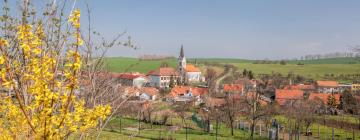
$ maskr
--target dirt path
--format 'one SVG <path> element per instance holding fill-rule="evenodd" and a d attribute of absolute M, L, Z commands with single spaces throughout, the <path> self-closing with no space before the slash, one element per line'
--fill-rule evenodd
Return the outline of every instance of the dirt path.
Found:
<path fill-rule="evenodd" d="M 224 77 L 225 78 L 229 76 L 230 76 L 233 71 L 233 68 L 229 67 L 229 69 L 226 74 L 225 74 L 217 79 L 216 78 L 215 87 L 215 92 L 220 92 L 220 85 L 221 87 L 220 83 L 223 79 L 224 81 Z"/>

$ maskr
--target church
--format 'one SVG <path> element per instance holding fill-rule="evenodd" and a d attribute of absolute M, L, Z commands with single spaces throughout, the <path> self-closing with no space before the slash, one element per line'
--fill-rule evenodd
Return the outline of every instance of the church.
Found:
<path fill-rule="evenodd" d="M 183 83 L 194 82 L 200 82 L 202 78 L 201 77 L 201 73 L 200 69 L 195 66 L 196 65 L 191 64 L 187 64 L 185 55 L 184 54 L 184 49 L 182 45 L 181 47 L 180 54 L 178 60 L 178 71 L 180 75 L 181 81 L 185 82 Z"/>

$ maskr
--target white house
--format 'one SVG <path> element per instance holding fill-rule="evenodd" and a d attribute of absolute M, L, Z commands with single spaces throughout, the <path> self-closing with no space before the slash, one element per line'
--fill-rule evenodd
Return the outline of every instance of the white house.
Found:
<path fill-rule="evenodd" d="M 145 75 L 137 73 L 112 73 L 112 78 L 121 84 L 121 85 L 126 86 L 134 86 L 139 88 L 143 86 L 150 81 L 148 79 Z"/>
<path fill-rule="evenodd" d="M 139 99 L 142 101 L 145 100 L 149 100 L 153 101 L 157 99 L 159 96 L 159 90 L 155 88 L 151 87 L 143 87 L 141 90 Z"/>
<path fill-rule="evenodd" d="M 158 68 L 158 69 L 154 71 L 150 71 L 148 74 L 148 78 L 149 76 L 151 86 L 157 87 L 160 88 L 168 88 L 170 84 L 170 80 L 172 79 L 175 84 L 178 81 L 179 75 L 177 71 L 173 68 L 169 67 L 164 67 L 162 68 Z"/>

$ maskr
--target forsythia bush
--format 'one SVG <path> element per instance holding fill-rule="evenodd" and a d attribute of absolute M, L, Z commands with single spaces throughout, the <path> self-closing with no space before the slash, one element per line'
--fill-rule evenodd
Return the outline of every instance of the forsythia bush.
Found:
<path fill-rule="evenodd" d="M 34 25 L 23 23 L 16 28 L 16 43 L 10 47 L 9 42 L 3 38 L 0 38 L 0 66 L 1 70 L 0 72 L 2 85 L 1 88 L 3 89 L 0 93 L 0 139 L 62 139 L 66 138 L 72 133 L 78 133 L 85 132 L 90 129 L 96 127 L 99 121 L 104 119 L 109 115 L 111 110 L 110 106 L 99 105 L 91 109 L 84 107 L 84 101 L 76 98 L 76 94 L 82 93 L 78 85 L 81 65 L 81 56 L 78 49 L 84 44 L 80 33 L 80 10 L 74 10 L 68 19 L 69 24 L 72 28 L 70 33 L 74 36 L 66 40 L 69 42 L 66 48 L 66 54 L 60 51 L 60 53 L 51 48 L 44 45 L 47 36 L 44 32 L 44 28 L 41 23 Z M 64 61 L 66 64 L 61 64 L 60 60 Z"/>

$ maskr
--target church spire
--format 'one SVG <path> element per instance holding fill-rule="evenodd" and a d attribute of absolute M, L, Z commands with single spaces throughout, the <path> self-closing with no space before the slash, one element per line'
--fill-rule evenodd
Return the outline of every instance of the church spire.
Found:
<path fill-rule="evenodd" d="M 184 56 L 184 54 L 183 45 L 181 45 L 180 56 L 182 59 Z"/>

